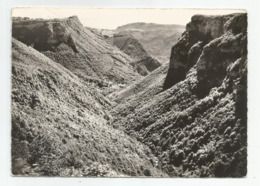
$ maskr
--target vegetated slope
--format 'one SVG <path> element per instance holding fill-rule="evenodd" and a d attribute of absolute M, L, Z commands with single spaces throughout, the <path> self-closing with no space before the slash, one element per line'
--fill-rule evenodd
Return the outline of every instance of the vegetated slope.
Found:
<path fill-rule="evenodd" d="M 130 56 L 126 55 L 117 48 L 109 44 L 90 29 L 83 27 L 77 17 L 73 16 L 66 19 L 53 19 L 49 20 L 37 19 L 13 18 L 13 28 L 12 33 L 13 37 L 22 42 L 33 47 L 56 62 L 61 64 L 75 74 L 80 77 L 87 80 L 99 80 L 106 79 L 118 83 L 128 83 L 133 81 L 140 76 L 133 71 L 133 67 L 129 64 L 134 60 Z"/>
<path fill-rule="evenodd" d="M 131 100 L 147 100 L 151 98 L 162 91 L 163 91 L 163 83 L 165 80 L 166 75 L 169 67 L 169 64 L 165 63 L 153 71 L 148 75 L 123 89 L 114 92 L 108 95 L 108 98 L 115 101 L 119 103 L 124 101 L 124 107 L 126 103 L 128 105 L 131 107 L 136 107 L 139 103 L 134 101 L 134 102 Z"/>
<path fill-rule="evenodd" d="M 129 24 L 121 26 L 116 29 L 120 34 L 130 34 L 134 36 L 143 46 L 144 48 L 148 53 L 152 57 L 158 60 L 162 63 L 168 62 L 169 60 L 170 55 L 171 51 L 171 47 L 175 44 L 185 29 L 185 27 L 181 25 L 168 25 L 149 23 L 131 23 L 133 24 Z"/>
<path fill-rule="evenodd" d="M 136 140 L 128 136 L 123 132 L 111 127 L 112 119 L 107 110 L 112 104 L 98 92 L 95 87 L 89 85 L 65 68 L 34 49 L 14 39 L 12 41 L 12 172 L 14 175 L 47 176 L 167 176 L 153 166 L 156 159 L 147 147 Z"/>
<path fill-rule="evenodd" d="M 223 16 L 207 16 L 197 15 L 193 17 L 181 39 L 173 46 L 169 71 L 164 84 L 164 92 L 148 90 L 143 91 L 137 96 L 119 96 L 122 102 L 113 111 L 115 116 L 120 115 L 114 123 L 115 127 L 123 129 L 130 135 L 149 146 L 159 159 L 158 166 L 171 176 L 206 177 L 241 177 L 247 174 L 247 165 L 247 14 L 234 14 Z M 126 105 L 123 99 L 127 100 Z M 184 70 L 179 70 L 180 66 Z M 150 97 L 145 97 L 150 93 Z"/>
<path fill-rule="evenodd" d="M 134 60 L 131 64 L 137 72 L 141 75 L 145 76 L 150 72 L 157 68 L 161 65 L 159 61 L 151 57 L 146 51 L 137 39 L 135 39 L 132 35 L 120 34 L 114 34 L 113 36 L 109 37 L 108 35 L 104 35 L 104 36 L 108 42 L 114 45 L 119 48 L 119 49 L 133 58 Z"/>

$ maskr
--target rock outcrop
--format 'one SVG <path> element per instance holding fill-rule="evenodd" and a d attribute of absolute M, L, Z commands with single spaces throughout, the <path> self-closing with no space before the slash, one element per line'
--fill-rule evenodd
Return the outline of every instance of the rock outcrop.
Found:
<path fill-rule="evenodd" d="M 195 15 L 192 19 L 190 23 L 186 25 L 186 30 L 175 46 L 173 46 L 171 56 L 169 70 L 164 85 L 164 89 L 170 88 L 175 84 L 185 79 L 186 75 L 190 68 L 197 63 L 198 76 L 200 91 L 203 92 L 202 95 L 206 94 L 213 86 L 219 86 L 226 74 L 226 67 L 235 60 L 241 57 L 247 42 L 246 33 L 247 20 L 245 15 L 210 16 Z"/>
<path fill-rule="evenodd" d="M 53 19 L 49 20 L 37 19 L 13 18 L 13 27 L 12 34 L 14 38 L 34 48 L 53 60 L 54 61 L 59 63 L 71 71 L 78 76 L 86 80 L 91 79 L 101 80 L 104 79 L 117 83 L 122 83 L 126 84 L 133 81 L 140 76 L 136 73 L 135 74 L 133 67 L 129 64 L 134 61 L 131 57 L 125 54 L 115 47 L 109 44 L 90 29 L 83 27 L 77 17 L 73 16 L 66 19 Z"/>

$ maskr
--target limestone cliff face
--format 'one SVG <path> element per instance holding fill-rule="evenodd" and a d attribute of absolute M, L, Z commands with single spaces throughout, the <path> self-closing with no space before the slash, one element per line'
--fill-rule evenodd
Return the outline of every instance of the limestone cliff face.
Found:
<path fill-rule="evenodd" d="M 247 28 L 247 22 L 246 15 L 235 15 L 227 21 L 225 23 L 222 28 L 223 28 L 223 34 L 219 37 L 211 41 L 204 47 L 200 57 L 197 62 L 198 80 L 199 84 L 198 85 L 198 89 L 202 94 L 206 94 L 212 88 L 220 85 L 227 73 L 227 68 L 230 64 L 235 62 L 238 59 L 247 54 L 247 33 L 245 28 Z"/>
<path fill-rule="evenodd" d="M 223 25 L 224 27 L 225 22 L 231 18 L 232 16 L 233 15 L 221 16 L 210 16 L 200 15 L 196 15 L 192 17 L 191 22 L 186 25 L 186 31 L 189 32 L 198 32 L 205 36 L 206 35 L 208 35 L 213 39 L 220 37 L 224 32 Z"/>
<path fill-rule="evenodd" d="M 186 29 L 182 36 L 179 40 L 177 44 L 173 46 L 171 54 L 169 70 L 164 85 L 164 89 L 170 88 L 175 84 L 182 80 L 184 80 L 189 69 L 197 63 L 198 78 L 200 91 L 205 90 L 204 94 L 211 88 L 220 84 L 226 74 L 226 67 L 240 57 L 245 50 L 247 43 L 246 26 L 247 28 L 247 18 L 245 14 L 231 14 L 233 15 L 219 16 L 207 16 L 197 15 L 192 17 L 191 22 L 187 24 Z"/>
<path fill-rule="evenodd" d="M 50 22 L 43 20 L 38 20 L 30 21 L 26 19 L 19 19 L 15 18 L 13 22 L 13 36 L 14 36 L 19 40 L 27 44 L 32 46 L 36 49 L 40 51 L 42 51 L 55 50 L 61 43 L 68 45 L 74 52 L 78 52 L 75 44 L 71 34 L 66 30 L 65 25 L 60 22 L 59 21 L 59 20 L 51 22 L 49 21 Z M 77 24 L 81 24 L 76 18 L 72 17 L 68 21 L 73 21 Z"/>
<path fill-rule="evenodd" d="M 129 64 L 133 62 L 133 59 L 115 47 L 109 44 L 90 29 L 84 28 L 77 17 L 73 16 L 65 19 L 54 19 L 48 20 L 36 19 L 14 18 L 13 21 L 13 27 L 12 34 L 14 38 L 34 48 L 53 60 L 53 61 L 58 62 L 78 76 L 86 80 L 90 79 L 90 78 L 98 80 L 106 79 L 118 83 L 126 83 L 131 82 L 140 76 L 136 73 L 135 74 L 133 67 Z"/>

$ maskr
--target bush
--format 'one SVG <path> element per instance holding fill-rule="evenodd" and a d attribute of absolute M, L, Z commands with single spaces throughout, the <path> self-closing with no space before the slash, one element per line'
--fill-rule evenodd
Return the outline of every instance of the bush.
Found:
<path fill-rule="evenodd" d="M 198 142 L 197 141 L 193 141 L 195 142 L 193 143 L 191 148 L 194 153 L 197 152 L 198 148 L 199 150 Z"/>
<path fill-rule="evenodd" d="M 214 169 L 213 167 L 214 171 L 214 175 L 217 177 L 224 177 L 225 176 L 226 164 L 224 163 L 220 160 L 218 160 L 215 164 Z"/>
<path fill-rule="evenodd" d="M 151 176 L 151 174 L 150 170 L 146 169 L 143 171 L 143 172 L 145 176 Z"/>
<path fill-rule="evenodd" d="M 175 149 L 177 150 L 172 150 L 170 153 L 170 160 L 173 164 L 174 166 L 179 167 L 181 165 L 185 155 L 183 151 L 184 150 L 179 150 Z"/>
<path fill-rule="evenodd" d="M 198 158 L 198 165 L 201 166 L 206 164 L 207 156 L 206 154 L 200 154 Z"/>
<path fill-rule="evenodd" d="M 233 145 L 231 140 L 229 139 L 228 139 L 224 142 L 223 147 L 223 151 L 227 153 L 232 152 L 233 152 Z"/>

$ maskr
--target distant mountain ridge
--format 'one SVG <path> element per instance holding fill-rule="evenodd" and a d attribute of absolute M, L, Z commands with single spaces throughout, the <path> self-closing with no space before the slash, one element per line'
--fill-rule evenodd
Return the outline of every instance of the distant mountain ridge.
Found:
<path fill-rule="evenodd" d="M 121 26 L 120 26 L 115 30 L 118 32 L 122 34 L 130 34 L 140 42 L 143 46 L 146 51 L 154 58 L 158 60 L 162 63 L 168 62 L 170 55 L 171 51 L 171 47 L 176 43 L 178 39 L 184 31 L 185 30 L 185 26 L 172 24 L 172 25 L 157 24 L 153 23 L 144 23 L 140 22 L 142 23 L 132 23 Z"/>
<path fill-rule="evenodd" d="M 138 31 L 137 27 L 139 27 L 141 29 L 145 28 L 149 29 L 154 28 L 159 28 L 161 29 L 163 27 L 178 28 L 182 28 L 186 26 L 182 25 L 174 24 L 164 24 L 152 23 L 140 22 L 136 22 L 134 23 L 130 23 L 125 25 L 119 26 L 115 29 L 118 30 L 123 30 L 127 29 L 136 28 Z"/>

